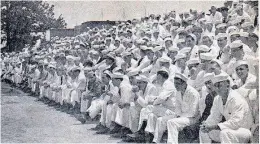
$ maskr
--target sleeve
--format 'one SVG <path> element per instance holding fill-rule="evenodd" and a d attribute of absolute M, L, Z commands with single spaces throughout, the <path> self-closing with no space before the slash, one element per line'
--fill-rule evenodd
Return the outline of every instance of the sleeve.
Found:
<path fill-rule="evenodd" d="M 218 126 L 219 126 L 221 130 L 226 129 L 231 129 L 235 130 L 241 127 L 241 124 L 244 123 L 245 117 L 245 116 L 249 116 L 247 114 L 249 109 L 247 109 L 247 106 L 244 103 L 237 105 L 231 109 L 233 109 L 233 112 L 231 114 L 231 118 L 226 121 L 222 123 L 219 123 Z"/>
<path fill-rule="evenodd" d="M 206 122 L 206 123 L 214 125 L 212 124 L 218 124 L 222 119 L 222 114 L 220 113 L 218 105 L 219 105 L 218 102 L 219 104 L 218 99 L 219 101 L 219 96 L 215 97 L 212 108 L 211 109 L 210 114 L 207 119 Z"/>
<path fill-rule="evenodd" d="M 199 93 L 197 92 L 192 93 L 194 94 L 190 94 L 193 95 L 193 98 L 189 100 L 190 108 L 188 112 L 186 113 L 184 113 L 180 116 L 185 117 L 196 117 L 198 113 L 198 108 L 199 104 L 198 106 L 199 102 Z"/>

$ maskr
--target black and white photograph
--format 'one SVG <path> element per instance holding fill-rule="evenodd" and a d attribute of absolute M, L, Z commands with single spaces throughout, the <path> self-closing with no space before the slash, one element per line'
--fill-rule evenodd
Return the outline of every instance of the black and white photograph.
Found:
<path fill-rule="evenodd" d="M 252 0 L 107 0 L 1 0 L 1 85 L 1 143 L 167 143 L 171 144 L 186 143 L 259 143 L 259 23 L 258 0 Z"/>

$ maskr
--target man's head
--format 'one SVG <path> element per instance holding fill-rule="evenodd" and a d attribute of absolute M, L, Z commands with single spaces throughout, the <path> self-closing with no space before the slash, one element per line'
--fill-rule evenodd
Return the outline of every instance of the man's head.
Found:
<path fill-rule="evenodd" d="M 203 36 L 202 39 L 202 44 L 207 46 L 210 47 L 213 43 L 213 42 L 210 38 L 209 36 Z"/>
<path fill-rule="evenodd" d="M 167 80 L 169 76 L 168 72 L 164 70 L 161 70 L 157 72 L 157 81 L 162 84 Z"/>
<path fill-rule="evenodd" d="M 153 60 L 154 56 L 154 52 L 150 49 L 147 49 L 145 52 L 145 53 L 148 58 L 148 59 Z"/>
<path fill-rule="evenodd" d="M 234 58 L 240 59 L 243 58 L 244 54 L 243 46 L 242 43 L 234 43 L 236 42 L 230 44 L 231 52 L 231 56 Z"/>
<path fill-rule="evenodd" d="M 204 75 L 203 80 L 205 85 L 210 93 L 216 90 L 215 89 L 215 88 L 212 82 L 212 80 L 214 77 L 215 76 L 214 73 L 208 73 Z"/>
<path fill-rule="evenodd" d="M 182 74 L 178 73 L 177 72 L 174 78 L 174 85 L 177 91 L 184 91 L 185 90 L 187 86 L 187 82 L 188 78 Z"/>
<path fill-rule="evenodd" d="M 196 44 L 196 36 L 192 34 L 193 35 L 187 35 L 186 40 L 186 46 L 193 48 Z"/>
<path fill-rule="evenodd" d="M 236 70 L 236 73 L 240 79 L 246 79 L 248 77 L 249 69 L 248 64 L 244 61 L 238 61 L 240 62 L 236 62 L 238 63 L 235 70 Z"/>
<path fill-rule="evenodd" d="M 111 76 L 107 73 L 103 73 L 101 78 L 103 83 L 107 85 L 108 85 L 110 80 L 111 80 Z"/>
<path fill-rule="evenodd" d="M 224 35 L 226 34 L 220 34 L 219 32 L 218 36 L 219 36 L 217 39 L 217 43 L 220 48 L 224 48 L 227 44 L 227 36 Z"/>
<path fill-rule="evenodd" d="M 218 62 L 214 60 L 212 60 L 211 62 L 210 60 L 209 67 L 209 73 L 215 73 L 213 74 L 217 75 L 221 73 L 221 66 L 220 61 Z"/>
<path fill-rule="evenodd" d="M 214 85 L 215 89 L 218 94 L 218 95 L 223 96 L 227 96 L 229 92 L 230 88 L 230 81 L 226 79 L 227 80 L 225 80 L 218 82 L 214 83 Z"/>
<path fill-rule="evenodd" d="M 130 77 L 129 75 L 129 80 L 131 85 L 137 85 L 136 75 L 131 75 Z"/>
<path fill-rule="evenodd" d="M 210 10 L 212 14 L 215 14 L 217 10 L 215 6 L 212 6 Z"/>
<path fill-rule="evenodd" d="M 114 85 L 118 87 L 119 87 L 121 83 L 123 80 L 123 78 L 112 78 L 112 81 L 113 85 Z"/>

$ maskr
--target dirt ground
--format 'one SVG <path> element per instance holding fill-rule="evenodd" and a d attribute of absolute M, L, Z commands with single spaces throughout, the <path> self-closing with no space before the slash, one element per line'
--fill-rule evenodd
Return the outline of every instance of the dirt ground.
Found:
<path fill-rule="evenodd" d="M 58 111 L 51 107 L 49 107 L 41 102 L 37 102 L 35 97 L 28 96 L 20 90 L 13 89 L 8 85 L 4 83 L 1 83 L 1 142 L 4 143 L 116 143 L 122 140 L 113 138 L 108 135 L 96 135 L 95 132 L 89 129 L 95 126 L 95 124 L 85 124 L 83 125 L 73 117 L 65 113 Z"/>

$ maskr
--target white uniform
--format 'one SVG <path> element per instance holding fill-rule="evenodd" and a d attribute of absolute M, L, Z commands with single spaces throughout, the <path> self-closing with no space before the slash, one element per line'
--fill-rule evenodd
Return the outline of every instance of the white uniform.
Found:
<path fill-rule="evenodd" d="M 120 90 L 121 92 L 120 97 L 121 95 L 120 102 L 124 104 L 126 103 L 130 103 L 131 102 L 132 94 L 132 87 L 127 76 L 124 76 L 123 80 L 120 85 Z M 129 118 L 130 112 L 129 108 L 118 108 L 116 115 L 116 117 L 115 122 L 120 125 L 124 127 L 130 128 L 129 127 Z"/>
<path fill-rule="evenodd" d="M 180 117 L 178 118 L 174 118 L 167 121 L 168 137 L 167 143 L 178 143 L 178 135 L 179 131 L 186 127 L 195 123 L 198 119 L 199 112 L 198 110 L 199 98 L 200 96 L 196 89 L 188 85 L 185 92 L 183 96 L 182 96 L 180 92 L 177 92 L 176 97 L 176 102 L 175 117 L 178 116 Z"/>
<path fill-rule="evenodd" d="M 81 95 L 83 90 L 85 90 L 86 84 L 86 79 L 85 75 L 80 75 L 73 81 L 72 86 L 73 90 L 71 92 L 71 97 L 70 101 L 73 106 L 75 106 L 76 102 L 79 103 L 80 103 L 80 101 Z"/>
<path fill-rule="evenodd" d="M 148 83 L 146 87 L 145 92 L 140 91 L 140 92 L 137 93 L 138 97 L 139 98 L 135 101 L 137 102 L 132 102 L 130 107 L 129 126 L 129 127 L 132 132 L 136 132 L 138 130 L 138 126 L 140 114 L 141 109 L 145 107 L 151 102 L 153 101 L 155 97 L 154 94 L 156 94 L 156 87 L 152 83 Z"/>
<path fill-rule="evenodd" d="M 208 133 L 204 133 L 200 131 L 200 142 L 203 143 L 210 143 L 211 139 L 215 141 L 219 141 L 222 143 L 247 143 L 251 135 L 250 130 L 249 130 L 252 125 L 252 117 L 250 109 L 248 104 L 242 96 L 238 93 L 237 92 L 230 89 L 230 92 L 225 105 L 223 105 L 223 102 L 221 96 L 216 96 L 214 100 L 213 105 L 211 109 L 211 112 L 205 123 L 213 125 L 217 124 L 220 128 L 220 131 L 216 130 L 211 131 Z M 223 116 L 225 117 L 226 121 L 222 122 L 221 123 L 222 117 Z"/>

